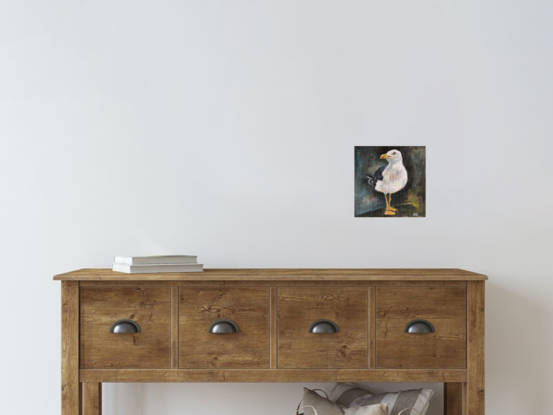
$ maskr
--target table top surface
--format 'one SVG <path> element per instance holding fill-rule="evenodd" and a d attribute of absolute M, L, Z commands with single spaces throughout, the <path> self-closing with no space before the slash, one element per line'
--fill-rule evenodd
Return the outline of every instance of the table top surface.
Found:
<path fill-rule="evenodd" d="M 442 280 L 457 281 L 480 281 L 489 279 L 485 275 L 460 269 L 438 269 L 434 268 L 400 269 L 294 269 L 232 269 L 215 268 L 203 270 L 205 272 L 133 274 L 115 272 L 110 269 L 82 269 L 54 276 L 54 280 L 69 281 L 200 281 L 290 281 L 298 280 L 309 281 L 380 281 L 384 280 L 395 281 L 438 281 Z"/>

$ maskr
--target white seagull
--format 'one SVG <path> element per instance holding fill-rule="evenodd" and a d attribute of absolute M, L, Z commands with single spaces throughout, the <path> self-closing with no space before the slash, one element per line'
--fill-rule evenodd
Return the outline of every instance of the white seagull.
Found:
<path fill-rule="evenodd" d="M 388 161 L 388 165 L 379 167 L 373 175 L 367 175 L 368 183 L 375 188 L 375 190 L 384 194 L 386 201 L 386 210 L 385 215 L 395 215 L 397 209 L 391 207 L 391 195 L 401 190 L 406 186 L 408 179 L 407 172 L 403 164 L 401 152 L 395 149 L 389 151 L 385 154 L 381 155 L 379 159 L 385 159 Z"/>

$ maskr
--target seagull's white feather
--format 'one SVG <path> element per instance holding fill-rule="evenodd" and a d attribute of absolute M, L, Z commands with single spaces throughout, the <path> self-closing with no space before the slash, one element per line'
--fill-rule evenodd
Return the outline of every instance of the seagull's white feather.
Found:
<path fill-rule="evenodd" d="M 390 157 L 387 160 L 389 164 L 382 173 L 383 179 L 376 182 L 375 190 L 386 194 L 390 194 L 398 192 L 406 186 L 408 179 L 408 175 L 402 161 L 401 153 L 397 150 L 391 150 L 386 154 Z"/>

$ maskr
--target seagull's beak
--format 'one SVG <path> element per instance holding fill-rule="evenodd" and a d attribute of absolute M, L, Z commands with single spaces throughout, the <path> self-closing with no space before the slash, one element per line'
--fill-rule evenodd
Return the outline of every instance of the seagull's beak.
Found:
<path fill-rule="evenodd" d="M 391 156 L 388 155 L 388 154 L 384 154 L 380 156 L 380 159 L 387 159 L 391 157 Z"/>

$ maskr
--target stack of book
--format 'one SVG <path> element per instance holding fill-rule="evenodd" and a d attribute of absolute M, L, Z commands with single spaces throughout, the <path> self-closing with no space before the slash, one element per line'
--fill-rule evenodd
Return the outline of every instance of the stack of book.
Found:
<path fill-rule="evenodd" d="M 127 257 L 117 256 L 114 258 L 113 271 L 121 272 L 130 274 L 139 273 L 190 272 L 203 272 L 203 264 L 197 264 L 197 256 L 183 255 L 171 255 L 169 256 L 137 256 Z"/>

